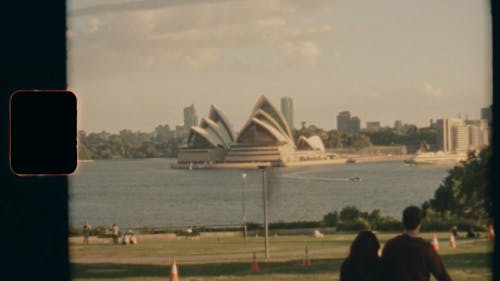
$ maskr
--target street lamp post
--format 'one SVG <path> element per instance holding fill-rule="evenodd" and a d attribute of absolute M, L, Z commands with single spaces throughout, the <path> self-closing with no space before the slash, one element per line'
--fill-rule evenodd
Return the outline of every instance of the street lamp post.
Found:
<path fill-rule="evenodd" d="M 269 164 L 267 165 L 259 165 L 258 168 L 262 170 L 263 191 L 263 199 L 264 219 L 264 226 L 265 246 L 265 258 L 268 259 L 269 257 L 269 243 L 268 226 L 268 222 L 267 197 L 267 168 L 271 166 Z"/>
<path fill-rule="evenodd" d="M 244 240 L 247 240 L 247 217 L 245 203 L 245 180 L 247 176 L 246 172 L 241 174 L 242 186 L 242 200 L 243 218 L 244 237 Z"/>

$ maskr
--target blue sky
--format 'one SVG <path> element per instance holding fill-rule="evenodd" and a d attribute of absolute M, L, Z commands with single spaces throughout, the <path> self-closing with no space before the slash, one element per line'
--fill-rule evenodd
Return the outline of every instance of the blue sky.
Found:
<path fill-rule="evenodd" d="M 239 129 L 249 116 L 250 111 L 260 95 L 266 95 L 278 105 L 280 96 L 291 96 L 294 101 L 296 127 L 303 121 L 328 129 L 336 128 L 336 115 L 345 109 L 361 118 L 363 128 L 367 121 L 378 121 L 391 127 L 396 119 L 421 126 L 427 125 L 430 119 L 461 116 L 478 119 L 480 108 L 491 104 L 491 26 L 488 1 L 449 0 L 437 1 L 343 1 L 257 0 L 253 1 L 151 0 L 76 1 L 69 0 L 68 51 L 69 85 L 78 94 L 80 105 L 80 126 L 83 130 L 116 132 L 123 128 L 151 132 L 158 124 L 181 125 L 183 107 L 195 103 L 199 117 L 207 116 L 210 104 L 216 104 L 233 120 L 234 128 Z"/>

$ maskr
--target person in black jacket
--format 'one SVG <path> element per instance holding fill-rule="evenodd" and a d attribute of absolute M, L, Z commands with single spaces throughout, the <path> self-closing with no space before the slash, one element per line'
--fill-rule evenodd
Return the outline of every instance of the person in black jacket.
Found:
<path fill-rule="evenodd" d="M 340 272 L 340 281 L 376 281 L 381 280 L 382 269 L 381 262 L 379 255 L 380 244 L 374 233 L 370 231 L 360 231 L 351 245 L 349 256 L 343 261 Z"/>

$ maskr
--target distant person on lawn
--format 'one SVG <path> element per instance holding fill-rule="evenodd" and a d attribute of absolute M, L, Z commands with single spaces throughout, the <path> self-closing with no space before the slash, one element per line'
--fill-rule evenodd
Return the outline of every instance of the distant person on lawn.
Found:
<path fill-rule="evenodd" d="M 375 235 L 370 231 L 361 231 L 357 236 L 351 245 L 349 256 L 344 261 L 341 266 L 340 275 L 340 281 L 377 281 L 382 280 L 382 266 L 378 253 L 380 246 L 379 242 Z"/>
<path fill-rule="evenodd" d="M 119 244 L 119 241 L 118 243 L 120 232 L 118 226 L 115 224 L 112 225 L 112 230 L 113 244 Z"/>
<path fill-rule="evenodd" d="M 403 222 L 406 232 L 386 242 L 382 255 L 382 262 L 384 273 L 383 280 L 388 281 L 430 281 L 430 273 L 434 276 L 437 281 L 452 281 L 446 270 L 439 256 L 430 243 L 419 237 L 419 232 L 422 225 L 422 212 L 419 207 L 413 206 L 409 206 L 403 212 Z"/>
<path fill-rule="evenodd" d="M 89 239 L 90 233 L 92 229 L 92 226 L 86 221 L 83 227 L 83 243 L 85 244 L 89 244 Z"/>

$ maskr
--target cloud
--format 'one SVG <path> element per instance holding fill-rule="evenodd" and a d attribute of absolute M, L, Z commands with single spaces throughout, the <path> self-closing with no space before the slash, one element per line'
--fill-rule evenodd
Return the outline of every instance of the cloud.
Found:
<path fill-rule="evenodd" d="M 425 94 L 432 97 L 438 98 L 443 96 L 444 94 L 443 90 L 440 88 L 435 87 L 428 83 L 424 83 L 423 87 L 422 87 Z"/>
<path fill-rule="evenodd" d="M 312 42 L 306 42 L 287 42 L 283 43 L 282 47 L 281 47 L 285 54 L 292 59 L 302 59 L 306 61 L 309 65 L 315 65 L 320 54 L 320 51 L 316 43 Z"/>
<path fill-rule="evenodd" d="M 306 66 L 313 67 L 320 63 L 321 51 L 319 41 L 334 29 L 321 20 L 314 17 L 315 13 L 320 13 L 328 6 L 332 6 L 332 1 L 314 1 L 305 5 L 299 0 L 279 1 L 275 0 L 229 1 L 135 1 L 104 5 L 98 7 L 77 9 L 70 21 L 70 29 L 73 33 L 69 36 L 73 63 L 77 64 L 76 70 L 93 76 L 100 73 L 154 69 L 165 71 L 194 70 L 241 70 L 252 68 L 278 69 L 293 66 Z"/>
<path fill-rule="evenodd" d="M 218 58 L 217 53 L 215 49 L 199 49 L 194 52 L 190 54 L 183 56 L 183 63 L 192 68 L 197 70 L 205 68 L 210 65 L 215 64 Z"/>

